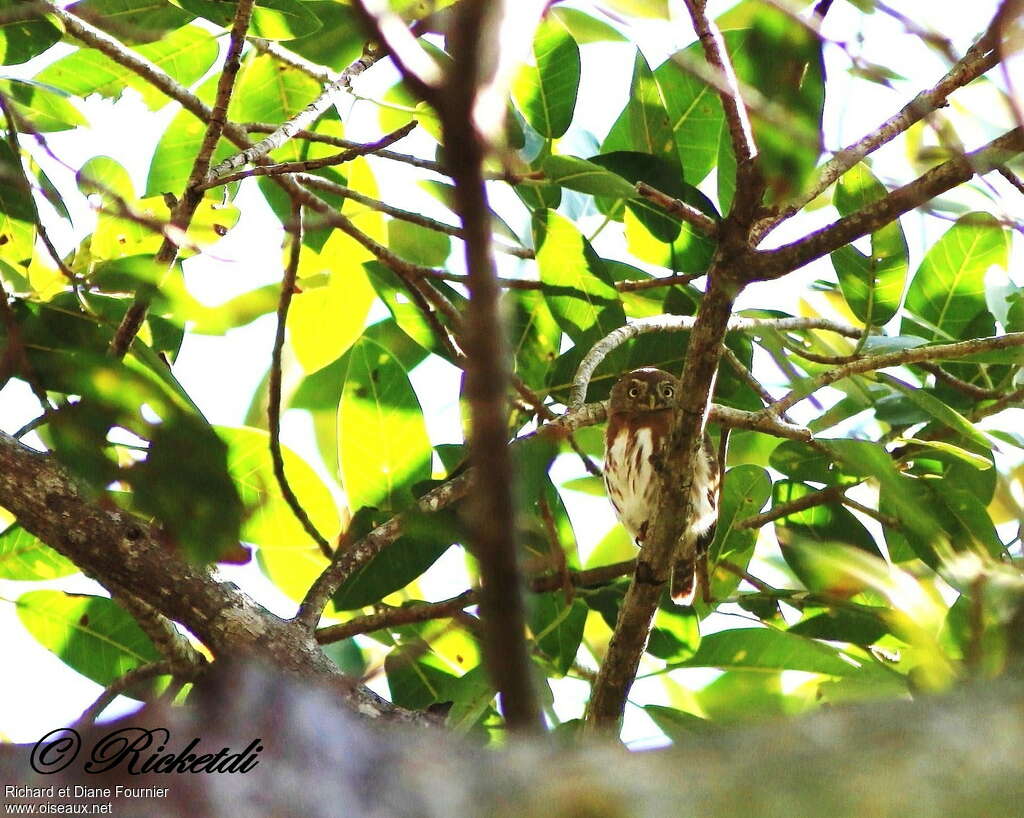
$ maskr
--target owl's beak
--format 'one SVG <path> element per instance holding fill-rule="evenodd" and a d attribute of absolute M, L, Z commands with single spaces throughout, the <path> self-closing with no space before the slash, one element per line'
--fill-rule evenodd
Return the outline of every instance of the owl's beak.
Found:
<path fill-rule="evenodd" d="M 656 394 L 653 393 L 649 395 L 649 401 L 650 409 L 653 410 L 656 408 L 657 398 Z"/>

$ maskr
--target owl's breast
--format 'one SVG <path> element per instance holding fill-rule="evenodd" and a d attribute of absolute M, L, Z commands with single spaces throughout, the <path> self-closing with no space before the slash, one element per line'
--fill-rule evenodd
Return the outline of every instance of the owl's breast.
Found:
<path fill-rule="evenodd" d="M 633 538 L 642 543 L 655 505 L 657 478 L 651 459 L 655 444 L 651 427 L 639 426 L 632 429 L 621 428 L 607 441 L 604 474 L 606 489 L 620 521 Z"/>

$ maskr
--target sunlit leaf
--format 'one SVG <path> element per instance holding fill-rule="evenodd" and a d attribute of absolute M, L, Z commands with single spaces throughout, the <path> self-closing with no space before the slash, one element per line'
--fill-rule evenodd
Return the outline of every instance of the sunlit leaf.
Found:
<path fill-rule="evenodd" d="M 258 558 L 262 569 L 281 590 L 293 598 L 300 599 L 325 566 L 326 560 L 288 505 L 273 471 L 268 432 L 248 427 L 217 427 L 218 436 L 227 444 L 228 469 L 245 509 L 240 538 L 245 542 L 259 546 Z M 287 447 L 281 446 L 286 478 L 300 505 L 316 529 L 329 541 L 333 541 L 341 525 L 336 505 L 328 488 L 307 462 Z"/>
<path fill-rule="evenodd" d="M 575 659 L 583 634 L 583 630 L 587 614 L 587 606 L 578 599 L 567 604 L 563 593 L 557 592 L 534 595 L 528 600 L 529 625 L 539 650 L 551 661 L 556 674 L 563 675 L 569 670 Z"/>
<path fill-rule="evenodd" d="M 152 643 L 130 615 L 109 598 L 65 593 L 59 591 L 41 590 L 21 594 L 16 603 L 18 615 L 25 628 L 43 645 L 73 669 L 100 685 L 106 686 L 133 668 L 162 658 Z"/>
<path fill-rule="evenodd" d="M 314 13 L 297 0 L 260 0 L 259 5 L 254 6 L 249 29 L 250 35 L 272 40 L 289 40 L 311 34 L 321 28 L 321 23 Z M 236 3 L 231 0 L 175 0 L 181 7 L 192 13 L 205 18 L 221 26 L 230 27 L 235 14 Z"/>
<path fill-rule="evenodd" d="M 343 483 L 351 510 L 366 506 L 394 512 L 412 502 L 411 485 L 430 478 L 431 448 L 419 402 L 404 370 L 391 352 L 364 336 L 352 348 L 338 412 L 339 457 Z"/>
<path fill-rule="evenodd" d="M 704 637 L 696 654 L 686 661 L 674 664 L 675 667 L 717 667 L 723 669 L 795 670 L 839 676 L 856 674 L 860 669 L 852 662 L 846 660 L 838 651 L 819 642 L 777 630 L 756 628 L 742 628 L 714 633 Z"/>
<path fill-rule="evenodd" d="M 61 38 L 61 30 L 35 9 L 27 9 L 23 16 L 12 13 L 20 0 L 0 0 L 0 12 L 3 16 L 3 22 L 0 22 L 0 65 L 11 65 L 23 63 L 45 51 Z"/>
<path fill-rule="evenodd" d="M 565 28 L 559 22 L 547 21 L 538 26 L 533 47 L 533 63 L 522 67 L 512 86 L 513 96 L 529 124 L 543 137 L 554 138 L 562 136 L 568 128 L 573 116 L 580 79 L 580 62 L 579 47 Z"/>
<path fill-rule="evenodd" d="M 50 580 L 79 572 L 77 566 L 20 526 L 13 523 L 0 534 L 0 578 L 12 580 Z"/>
<path fill-rule="evenodd" d="M 847 302 L 858 319 L 871 326 L 882 326 L 894 316 L 901 302 L 908 266 L 908 252 L 906 240 L 898 219 L 870 234 L 871 250 L 866 255 L 851 244 L 834 251 L 831 257 Z M 843 175 L 835 190 L 834 203 L 841 216 L 845 217 L 886 196 L 887 190 L 873 175 L 864 163 L 860 163 Z"/>
<path fill-rule="evenodd" d="M 169 98 L 151 84 L 143 80 L 134 73 L 97 50 L 82 48 L 50 64 L 35 77 L 37 81 L 62 89 L 76 96 L 85 97 L 96 92 L 102 96 L 117 99 L 129 87 L 138 91 L 147 105 L 153 110 L 169 102 Z M 153 42 L 138 46 L 135 51 L 164 70 L 181 83 L 187 86 L 195 82 L 210 68 L 218 54 L 217 41 L 206 31 L 196 26 L 186 26 Z"/>
<path fill-rule="evenodd" d="M 986 309 L 984 277 L 991 266 L 1006 267 L 1008 259 L 1008 232 L 988 213 L 970 213 L 960 218 L 930 249 L 912 279 L 906 298 L 906 309 L 912 315 L 904 319 L 900 332 L 940 342 L 962 339 L 969 324 Z"/>

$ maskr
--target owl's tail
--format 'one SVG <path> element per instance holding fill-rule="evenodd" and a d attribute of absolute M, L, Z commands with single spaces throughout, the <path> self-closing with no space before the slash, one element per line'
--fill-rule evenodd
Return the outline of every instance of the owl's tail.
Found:
<path fill-rule="evenodd" d="M 671 578 L 670 591 L 673 601 L 679 605 L 692 605 L 696 589 L 696 560 L 689 558 L 678 560 L 674 563 Z"/>

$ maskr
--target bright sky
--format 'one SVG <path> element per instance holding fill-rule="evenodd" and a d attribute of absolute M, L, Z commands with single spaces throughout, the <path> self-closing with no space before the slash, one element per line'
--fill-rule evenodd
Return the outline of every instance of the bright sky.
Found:
<path fill-rule="evenodd" d="M 901 24 L 880 13 L 866 17 L 842 0 L 836 1 L 825 23 L 825 33 L 867 60 L 887 66 L 907 78 L 892 90 L 862 82 L 852 84 L 846 72 L 850 60 L 836 44 L 825 47 L 829 96 L 826 103 L 826 145 L 833 149 L 852 141 L 896 111 L 919 90 L 933 84 L 948 68 L 942 58 L 905 33 Z M 102 594 L 98 585 L 80 576 L 49 583 L 0 582 L 0 633 L 8 661 L 0 695 L 0 734 L 17 741 L 33 741 L 51 728 L 75 719 L 99 695 L 100 687 L 71 671 L 23 630 L 10 602 L 25 591 L 43 587 Z M 239 426 L 270 358 L 274 320 L 269 315 L 224 337 L 188 336 L 174 368 L 178 378 L 213 423 Z M 251 182 L 246 183 L 236 201 L 243 215 L 237 227 L 205 254 L 186 263 L 189 287 L 198 298 L 213 304 L 281 277 L 281 231 Z M 96 97 L 78 105 L 91 124 L 87 132 L 48 135 L 49 144 L 73 168 L 95 155 L 111 155 L 127 167 L 140 190 L 144 185 L 150 151 L 176 111 L 174 105 L 152 114 L 129 91 L 117 104 Z M 603 136 L 625 101 L 632 63 L 632 44 L 596 44 L 583 47 L 583 80 L 574 127 L 558 147 L 562 153 L 592 154 L 584 129 Z M 423 405 L 432 443 L 459 441 L 458 372 L 434 358 L 412 373 L 413 384 Z M 922 26 L 943 32 L 962 54 L 993 13 L 996 3 L 915 0 L 898 4 L 902 13 Z M 566 490 L 563 494 L 584 557 L 615 523 L 606 500 Z M 808 281 L 833 275 L 827 259 L 793 275 L 783 288 L 778 283 L 749 287 L 741 304 L 797 311 L 796 294 Z M 642 24 L 637 35 L 652 66 L 694 39 L 687 21 L 680 19 L 673 24 Z M 463 556 L 454 548 L 432 568 L 422 586 L 426 598 L 441 598 L 465 589 Z M 11 433 L 36 414 L 37 406 L 23 385 L 13 382 L 0 392 L 0 428 Z M 223 574 L 279 614 L 290 615 L 294 607 L 253 568 L 223 570 Z M 991 138 L 1010 124 L 1008 113 L 993 95 L 987 100 L 973 96 L 969 115 L 992 122 L 992 132 L 959 130 L 969 148 Z M 321 470 L 309 422 L 301 412 L 289 412 L 284 416 L 283 440 Z M 90 231 L 94 218 L 76 193 L 66 198 L 76 223 L 73 231 L 62 225 L 50 229 L 60 251 L 67 251 Z M 939 220 L 906 217 L 903 222 L 911 248 L 911 271 L 920 263 L 921 247 L 948 226 Z M 379 137 L 371 102 L 358 102 L 353 113 L 343 108 L 349 138 Z M 554 683 L 560 719 L 580 716 L 585 684 L 568 679 Z M 876 152 L 874 169 L 883 179 L 906 181 L 906 160 L 898 144 Z M 781 228 L 770 240 L 779 244 L 835 218 L 832 208 L 822 208 Z M 664 739 L 638 708 L 628 708 L 625 735 L 636 746 Z M 361 96 L 379 96 L 395 79 L 390 67 L 380 63 L 356 82 Z M 666 703 L 662 677 L 637 681 L 630 700 L 642 703 Z M 518 228 L 524 216 L 513 195 L 496 184 L 492 191 L 496 207 Z M 69 193 L 75 191 L 74 172 L 39 159 L 58 187 Z M 413 134 L 400 148 L 432 157 L 433 143 L 425 134 Z M 552 472 L 557 483 L 580 474 L 577 463 L 563 457 Z M 401 205 L 445 218 L 427 194 Z M 697 671 L 673 674 L 679 683 L 699 686 L 715 672 Z M 51 58 L 5 69 L 15 77 L 31 77 Z M 389 174 L 407 171 L 376 160 L 373 166 L 385 191 Z M 745 624 L 723 614 L 705 624 L 712 630 Z M 621 254 L 609 229 L 598 248 L 610 255 Z M 601 220 L 593 215 L 580 218 L 580 229 L 589 234 Z M 712 12 L 724 11 L 731 3 L 711 2 Z M 107 714 L 134 706 L 122 699 Z M 382 674 L 373 685 L 387 693 Z M 946 114 L 957 117 L 956 103 Z M 768 568 L 757 568 L 770 581 Z"/>

